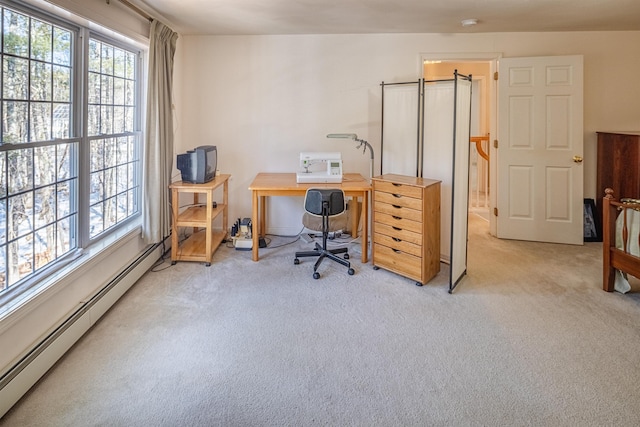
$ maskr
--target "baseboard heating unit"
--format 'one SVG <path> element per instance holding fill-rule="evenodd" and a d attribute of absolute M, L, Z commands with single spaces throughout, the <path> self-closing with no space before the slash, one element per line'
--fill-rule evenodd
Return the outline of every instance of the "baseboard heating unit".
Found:
<path fill-rule="evenodd" d="M 0 378 L 0 419 L 68 350 L 68 349 L 90 329 L 100 318 L 143 274 L 147 272 L 162 255 L 163 245 L 159 243 L 148 248 L 131 263 L 122 270 L 90 299 L 84 302 L 65 320 L 54 330 L 35 346 L 20 360 Z"/>

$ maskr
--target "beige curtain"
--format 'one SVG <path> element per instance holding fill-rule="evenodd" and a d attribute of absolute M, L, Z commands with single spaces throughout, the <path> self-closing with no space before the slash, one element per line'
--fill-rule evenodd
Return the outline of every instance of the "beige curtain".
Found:
<path fill-rule="evenodd" d="M 174 57 L 178 35 L 169 28 L 156 20 L 151 23 L 150 38 L 146 125 L 144 169 L 144 190 L 143 237 L 146 244 L 159 243 L 170 234 L 171 224 L 170 193 L 168 187 L 171 182 L 171 174 L 173 159 L 172 85 Z"/>

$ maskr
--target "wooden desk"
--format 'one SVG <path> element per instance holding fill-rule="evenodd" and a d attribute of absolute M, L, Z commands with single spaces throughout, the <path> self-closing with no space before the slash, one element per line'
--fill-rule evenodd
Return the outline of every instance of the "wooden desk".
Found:
<path fill-rule="evenodd" d="M 259 237 L 264 237 L 266 230 L 266 196 L 304 196 L 308 188 L 341 188 L 347 197 L 362 198 L 362 232 L 361 236 L 362 244 L 362 263 L 368 262 L 368 202 L 371 185 L 361 174 L 351 173 L 344 174 L 342 183 L 296 183 L 296 173 L 259 173 L 249 187 L 252 192 L 252 225 L 253 229 L 252 238 L 252 257 L 254 261 L 259 261 Z M 357 230 L 358 216 L 353 214 L 353 221 L 352 230 Z"/>

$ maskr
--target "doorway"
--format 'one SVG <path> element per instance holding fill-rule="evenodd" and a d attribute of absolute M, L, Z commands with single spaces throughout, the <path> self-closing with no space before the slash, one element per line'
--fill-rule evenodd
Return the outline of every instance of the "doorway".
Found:
<path fill-rule="evenodd" d="M 492 109 L 495 104 L 494 95 L 495 91 L 492 78 L 496 58 L 487 56 L 487 59 L 474 59 L 444 58 L 440 55 L 428 59 L 423 54 L 423 66 L 422 75 L 425 80 L 434 80 L 448 78 L 456 71 L 465 75 L 471 75 L 473 79 L 472 94 L 471 121 L 470 157 L 469 168 L 469 216 L 479 217 L 482 221 L 468 221 L 469 226 L 486 228 L 487 232 L 496 225 L 491 214 L 491 207 L 496 205 L 491 201 L 494 196 L 491 186 L 491 150 L 490 143 L 492 131 L 495 127 L 495 115 Z M 428 177 L 426 170 L 424 177 Z"/>

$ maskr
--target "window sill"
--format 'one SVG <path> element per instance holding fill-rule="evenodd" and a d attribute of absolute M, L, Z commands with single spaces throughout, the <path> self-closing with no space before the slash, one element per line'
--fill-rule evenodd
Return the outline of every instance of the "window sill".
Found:
<path fill-rule="evenodd" d="M 9 328 L 12 324 L 28 314 L 43 301 L 51 297 L 64 288 L 66 284 L 70 283 L 93 268 L 106 257 L 115 252 L 125 244 L 135 238 L 140 238 L 141 232 L 140 221 L 134 221 L 94 244 L 90 247 L 79 251 L 75 254 L 75 258 L 68 261 L 67 265 L 42 280 L 3 302 L 0 297 L 0 333 Z M 86 295 L 87 300 L 92 295 Z"/>

